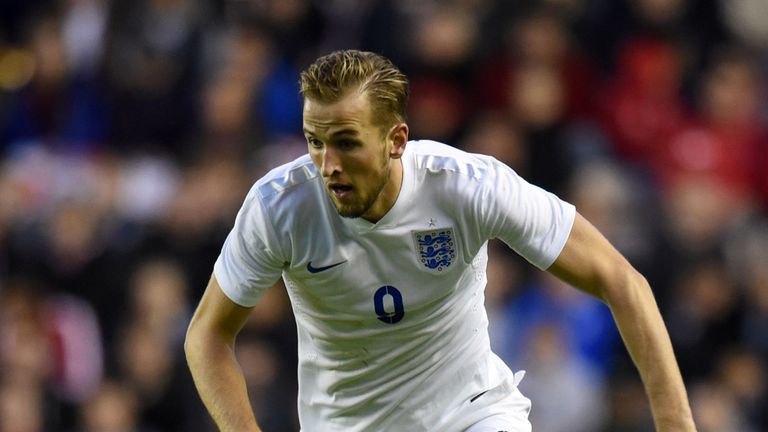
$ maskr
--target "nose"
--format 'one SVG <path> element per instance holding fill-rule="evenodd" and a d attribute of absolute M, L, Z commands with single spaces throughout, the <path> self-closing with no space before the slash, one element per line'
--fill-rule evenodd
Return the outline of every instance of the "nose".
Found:
<path fill-rule="evenodd" d="M 321 175 L 324 177 L 331 177 L 333 174 L 341 172 L 341 166 L 340 161 L 336 152 L 332 147 L 327 146 L 323 149 L 321 163 Z"/>

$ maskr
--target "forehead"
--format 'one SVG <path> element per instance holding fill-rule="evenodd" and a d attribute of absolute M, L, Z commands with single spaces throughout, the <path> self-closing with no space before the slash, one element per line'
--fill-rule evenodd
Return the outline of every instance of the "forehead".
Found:
<path fill-rule="evenodd" d="M 371 109 L 368 97 L 362 93 L 355 91 L 348 93 L 338 101 L 327 103 L 308 98 L 304 99 L 303 114 L 303 125 L 305 132 L 316 134 L 331 133 L 336 129 L 347 128 L 363 129 L 371 126 Z"/>

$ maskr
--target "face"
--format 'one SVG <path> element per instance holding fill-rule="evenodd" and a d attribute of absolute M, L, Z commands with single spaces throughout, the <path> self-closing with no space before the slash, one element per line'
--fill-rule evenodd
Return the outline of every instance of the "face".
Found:
<path fill-rule="evenodd" d="M 352 91 L 336 102 L 326 104 L 305 98 L 303 114 L 303 125 L 310 156 L 322 177 L 328 193 L 341 216 L 353 218 L 362 217 L 372 222 L 378 221 L 393 205 L 399 192 L 402 179 L 402 166 L 399 159 L 407 142 L 408 128 L 404 123 L 400 123 L 385 131 L 372 122 L 371 107 L 366 95 Z"/>

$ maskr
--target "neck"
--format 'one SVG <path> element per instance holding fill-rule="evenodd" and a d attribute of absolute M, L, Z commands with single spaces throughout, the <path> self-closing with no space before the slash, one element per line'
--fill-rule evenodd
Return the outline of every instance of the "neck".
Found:
<path fill-rule="evenodd" d="M 403 170 L 402 159 L 391 159 L 389 175 L 385 184 L 378 197 L 371 208 L 361 217 L 372 223 L 377 223 L 394 205 L 399 195 L 402 186 L 403 176 Z"/>

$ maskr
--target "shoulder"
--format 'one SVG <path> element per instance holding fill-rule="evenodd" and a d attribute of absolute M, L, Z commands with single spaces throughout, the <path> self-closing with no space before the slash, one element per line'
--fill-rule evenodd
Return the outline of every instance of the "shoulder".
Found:
<path fill-rule="evenodd" d="M 436 141 L 426 140 L 416 140 L 410 142 L 408 146 L 412 153 L 415 166 L 417 172 L 426 173 L 467 180 L 485 180 L 499 169 L 502 164 L 491 156 L 466 152 L 462 150 Z"/>
<path fill-rule="evenodd" d="M 313 182 L 314 179 L 318 178 L 318 173 L 316 168 L 308 155 L 304 155 L 292 161 L 272 169 L 255 183 L 249 195 L 254 195 L 263 200 L 272 200 L 291 191 Z"/>
<path fill-rule="evenodd" d="M 243 211 L 249 214 L 260 214 L 262 218 L 270 219 L 274 225 L 289 222 L 294 219 L 291 215 L 302 212 L 307 208 L 317 207 L 318 191 L 321 191 L 318 172 L 307 154 L 286 164 L 276 167 L 255 182 L 246 196 L 242 207 Z"/>

